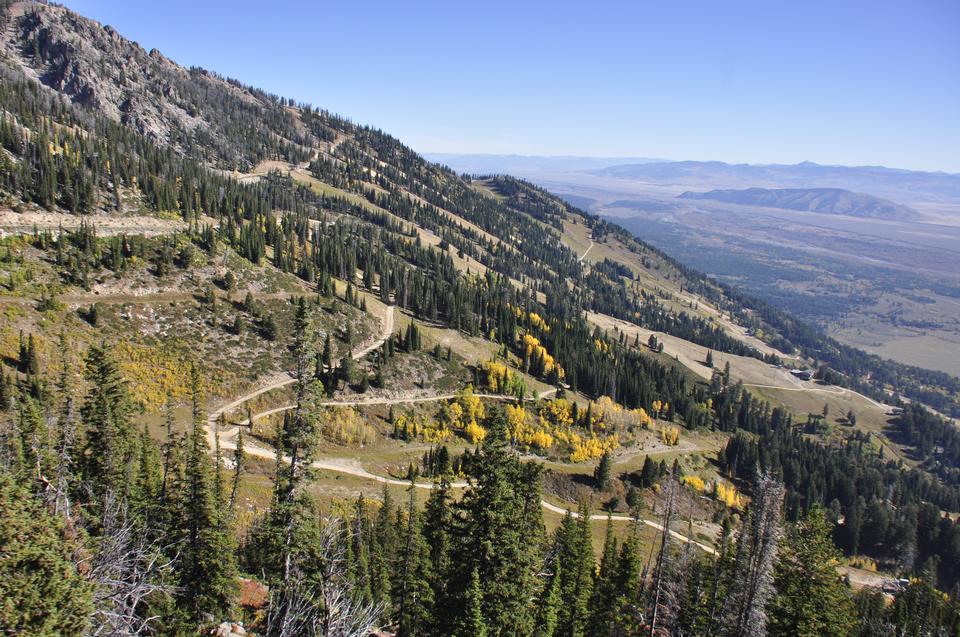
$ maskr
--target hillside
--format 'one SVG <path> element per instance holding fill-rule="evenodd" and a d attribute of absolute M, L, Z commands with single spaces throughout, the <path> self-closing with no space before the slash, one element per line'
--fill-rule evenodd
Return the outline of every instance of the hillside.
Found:
<path fill-rule="evenodd" d="M 880 198 L 836 188 L 810 188 L 780 189 L 751 188 L 742 190 L 713 190 L 705 192 L 686 191 L 677 197 L 689 200 L 710 200 L 743 205 L 750 205 L 876 219 L 901 220 L 915 219 L 918 213 L 907 207 Z"/>
<path fill-rule="evenodd" d="M 149 52 L 114 31 L 65 8 L 47 5 L 40 11 L 32 10 L 30 3 L 14 3 L 0 39 L 1 56 L 27 77 L 40 81 L 75 103 L 134 130 L 153 141 L 223 168 L 245 170 L 262 160 L 279 156 L 292 162 L 307 159 L 315 138 L 299 124 L 282 100 L 200 69 L 184 69 L 155 50 Z"/>
<path fill-rule="evenodd" d="M 0 617 L 21 634 L 53 616 L 61 634 L 120 633 L 194 634 L 241 619 L 259 635 L 328 634 L 365 636 L 376 628 L 407 635 L 494 634 L 607 634 L 626 625 L 638 635 L 651 602 L 641 571 L 692 598 L 704 592 L 666 564 L 680 557 L 710 581 L 714 599 L 745 590 L 734 569 L 717 569 L 716 554 L 733 561 L 733 530 L 760 518 L 791 528 L 811 521 L 826 549 L 823 584 L 851 602 L 834 569 L 837 559 L 868 560 L 889 576 L 914 569 L 901 558 L 908 553 L 928 574 L 917 595 L 956 584 L 960 538 L 960 434 L 918 402 L 953 409 L 960 389 L 951 377 L 891 364 L 838 345 L 807 325 L 697 273 L 618 226 L 596 218 L 527 182 L 503 175 L 461 175 L 427 160 L 378 129 L 196 69 L 188 71 L 59 6 L 15 2 L 4 8 L 0 92 L 0 466 L 3 537 L 29 537 L 21 556 L 44 550 L 40 576 L 13 588 Z M 27 568 L 3 554 L 0 570 L 20 575 Z M 793 376 L 800 369 L 817 369 L 816 380 Z M 711 620 L 689 634 L 715 634 Z M 11 613 L 20 604 L 41 612 Z"/>

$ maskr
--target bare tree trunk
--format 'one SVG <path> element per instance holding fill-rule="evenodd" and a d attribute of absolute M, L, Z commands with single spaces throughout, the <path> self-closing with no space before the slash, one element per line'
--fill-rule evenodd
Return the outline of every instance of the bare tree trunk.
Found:
<path fill-rule="evenodd" d="M 97 541 L 96 551 L 92 559 L 89 577 L 95 586 L 94 594 L 95 610 L 88 635 L 92 637 L 131 637 L 151 633 L 151 623 L 158 617 L 143 616 L 143 602 L 152 595 L 172 593 L 172 587 L 162 584 L 162 574 L 172 567 L 172 561 L 164 559 L 161 546 L 149 539 L 147 529 L 129 520 L 127 503 L 116 499 L 112 493 L 107 493 L 104 501 L 103 532 Z"/>
<path fill-rule="evenodd" d="M 672 468 L 668 481 L 667 504 L 664 512 L 661 545 L 656 564 L 653 588 L 653 601 L 651 609 L 650 632 L 651 637 L 656 634 L 657 621 L 660 614 L 660 609 L 663 579 L 664 570 L 667 566 L 670 534 L 670 529 L 675 501 L 675 482 Z"/>

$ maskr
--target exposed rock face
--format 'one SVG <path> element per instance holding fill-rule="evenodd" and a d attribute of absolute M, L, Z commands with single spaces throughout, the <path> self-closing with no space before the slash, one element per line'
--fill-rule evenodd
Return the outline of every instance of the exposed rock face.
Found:
<path fill-rule="evenodd" d="M 246 637 L 248 634 L 242 625 L 230 622 L 223 622 L 218 626 L 213 634 L 216 637 Z"/>
<path fill-rule="evenodd" d="M 113 29 L 78 15 L 63 7 L 26 2 L 12 5 L 0 35 L 0 58 L 15 70 L 34 78 L 78 104 L 124 124 L 158 142 L 195 155 L 202 152 L 211 164 L 227 168 L 247 168 L 265 158 L 292 159 L 309 141 L 279 99 L 200 69 L 184 69 L 155 50 L 148 52 L 137 44 L 122 37 Z M 252 142 L 251 127 L 268 130 L 277 143 L 268 149 Z"/>

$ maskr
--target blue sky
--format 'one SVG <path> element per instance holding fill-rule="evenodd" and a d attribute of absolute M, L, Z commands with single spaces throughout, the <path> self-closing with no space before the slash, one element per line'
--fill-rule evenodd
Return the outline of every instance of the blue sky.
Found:
<path fill-rule="evenodd" d="M 156 47 L 180 64 L 201 66 L 282 95 L 318 105 L 396 135 L 418 151 L 653 157 L 763 163 L 811 161 L 840 164 L 879 164 L 897 167 L 960 172 L 960 1 L 895 2 L 847 0 L 787 2 L 688 1 L 576 2 L 357 2 L 270 2 L 65 0 L 69 7 L 111 26 L 148 49 Z"/>

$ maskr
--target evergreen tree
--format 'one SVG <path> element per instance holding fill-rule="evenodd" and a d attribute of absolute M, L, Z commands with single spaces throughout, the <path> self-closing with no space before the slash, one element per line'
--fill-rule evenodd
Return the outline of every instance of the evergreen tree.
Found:
<path fill-rule="evenodd" d="M 44 506 L 6 472 L 0 471 L 0 579 L 0 634 L 29 635 L 40 637 L 79 636 L 85 634 L 93 609 L 92 586 L 78 570 L 75 560 L 78 552 L 82 550 L 75 533 L 69 532 L 61 518 L 51 515 Z"/>
<path fill-rule="evenodd" d="M 423 533 L 430 552 L 429 558 L 432 568 L 432 576 L 430 581 L 435 607 L 431 633 L 437 635 L 447 634 L 451 626 L 449 582 L 452 578 L 450 557 L 452 513 L 450 505 L 449 482 L 446 476 L 441 476 L 440 480 L 433 488 L 425 506 L 423 526 Z"/>
<path fill-rule="evenodd" d="M 483 597 L 484 593 L 482 588 L 479 574 L 477 569 L 473 569 L 471 573 L 468 587 L 465 594 L 464 610 L 457 621 L 451 637 L 487 637 L 488 631 L 483 609 Z"/>
<path fill-rule="evenodd" d="M 777 593 L 769 605 L 769 634 L 774 637 L 794 636 L 799 637 L 843 637 L 853 634 L 855 629 L 854 605 L 836 570 L 839 554 L 831 539 L 831 526 L 822 509 L 815 505 L 806 517 L 788 530 L 781 546 L 778 560 L 775 567 L 775 585 Z"/>
<path fill-rule="evenodd" d="M 433 613 L 433 592 L 430 583 L 433 578 L 429 550 L 422 533 L 420 515 L 417 510 L 413 485 L 411 488 L 408 508 L 407 533 L 400 576 L 398 637 L 405 637 L 425 634 L 429 629 Z"/>
<path fill-rule="evenodd" d="M 486 626 L 501 636 L 528 631 L 531 617 L 529 592 L 540 564 L 543 544 L 542 514 L 540 504 L 540 467 L 533 464 L 524 465 L 508 450 L 505 417 L 501 408 L 493 412 L 488 423 L 488 433 L 471 465 L 474 486 L 466 492 L 457 507 L 459 514 L 454 525 L 455 544 L 451 559 L 461 573 L 476 571 L 483 585 L 482 611 Z M 461 620 L 472 610 L 468 589 L 473 585 L 461 577 L 453 585 L 457 591 L 454 614 Z"/>
<path fill-rule="evenodd" d="M 576 521 L 568 511 L 555 535 L 553 551 L 562 574 L 560 582 L 560 605 L 557 621 L 556 634 L 561 636 L 576 637 L 585 635 L 589 610 L 588 605 L 592 590 L 592 579 L 594 563 L 588 507 L 581 505 L 579 516 Z"/>
<path fill-rule="evenodd" d="M 179 571 L 180 577 L 178 599 L 193 624 L 201 624 L 209 615 L 218 620 L 228 616 L 233 606 L 237 583 L 237 571 L 232 533 L 222 519 L 227 513 L 216 508 L 209 446 L 205 434 L 200 375 L 195 367 L 191 367 L 192 428 L 187 448 L 181 499 L 182 511 L 178 517 L 181 538 Z"/>
<path fill-rule="evenodd" d="M 612 629 L 615 616 L 618 591 L 615 584 L 615 580 L 617 557 L 617 541 L 614 535 L 612 515 L 608 514 L 603 550 L 599 566 L 594 575 L 591 600 L 589 605 L 590 615 L 587 633 L 593 635 L 608 635 Z"/>
<path fill-rule="evenodd" d="M 600 458 L 594 474 L 595 485 L 598 490 L 605 492 L 610 490 L 612 486 L 612 460 L 609 452 L 605 452 Z"/>
<path fill-rule="evenodd" d="M 553 571 L 544 588 L 537 606 L 537 616 L 535 626 L 535 634 L 544 637 L 555 637 L 561 601 L 560 596 L 560 583 L 562 579 L 562 565 L 555 561 Z M 600 635 L 600 632 L 591 632 L 592 635 Z"/>
<path fill-rule="evenodd" d="M 86 441 L 84 452 L 84 478 L 93 488 L 96 495 L 103 495 L 109 491 L 120 496 L 130 495 L 131 470 L 136 449 L 134 432 L 130 422 L 131 407 L 127 387 L 120 374 L 119 369 L 105 345 L 93 345 L 89 350 L 86 358 L 85 375 L 90 387 L 81 411 Z"/>

